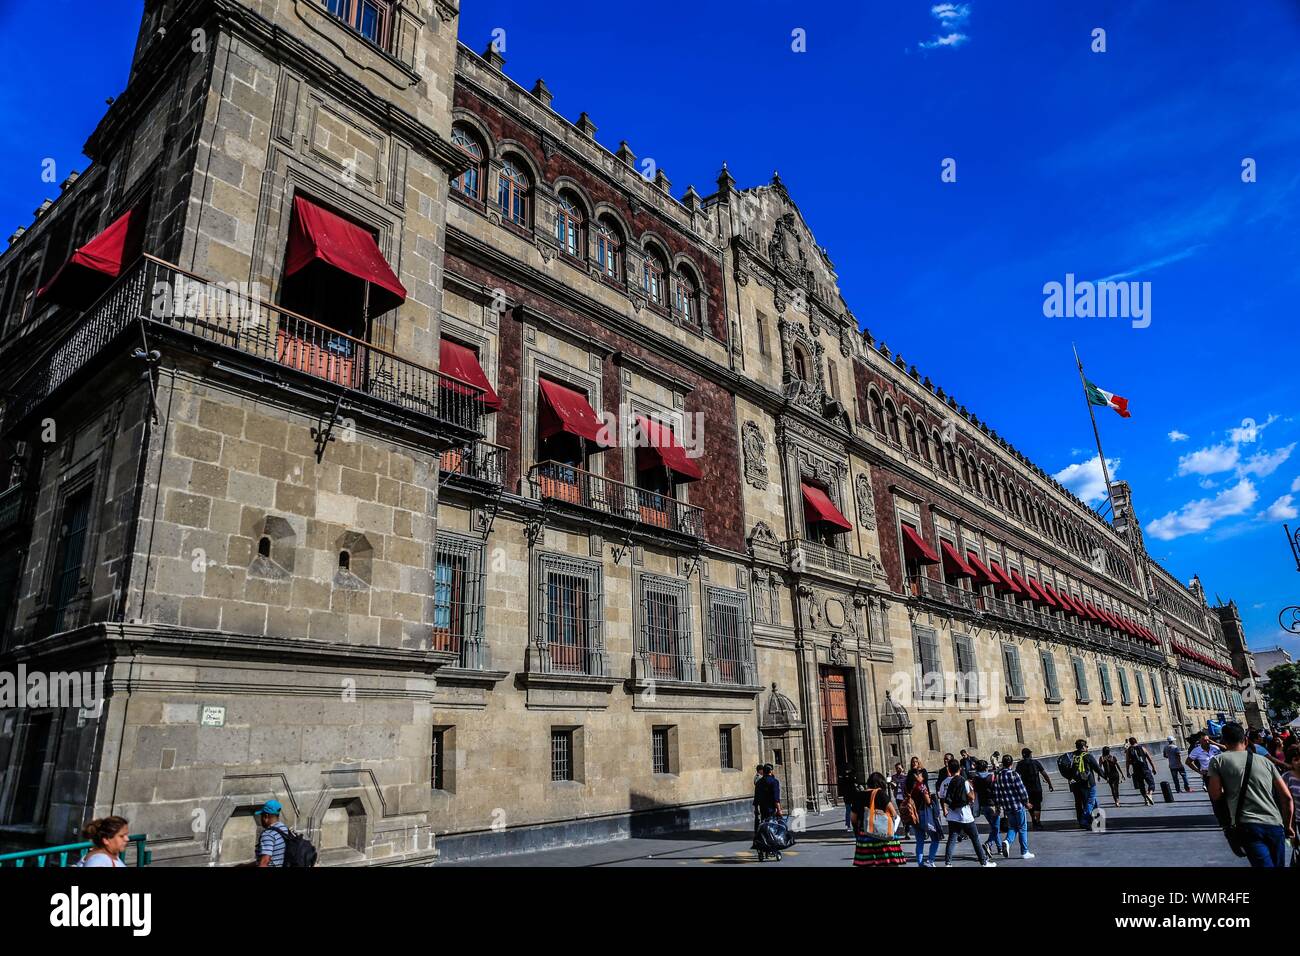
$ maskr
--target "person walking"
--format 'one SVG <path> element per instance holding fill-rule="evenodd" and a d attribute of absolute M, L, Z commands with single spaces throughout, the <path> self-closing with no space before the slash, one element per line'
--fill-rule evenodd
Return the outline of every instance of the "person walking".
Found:
<path fill-rule="evenodd" d="M 1208 734 L 1203 731 L 1197 739 L 1197 743 L 1188 754 L 1188 761 L 1194 770 L 1198 772 L 1202 780 L 1202 788 L 1207 787 L 1207 776 L 1209 764 L 1213 757 L 1222 752 L 1222 748 L 1212 743 Z"/>
<path fill-rule="evenodd" d="M 837 784 L 838 795 L 844 807 L 844 823 L 846 831 L 853 832 L 853 826 L 851 822 L 852 804 L 856 796 L 858 788 L 852 767 L 846 767 L 839 770 Z"/>
<path fill-rule="evenodd" d="M 900 820 L 902 827 L 901 839 L 905 840 L 910 837 L 911 821 L 901 818 L 901 809 L 904 796 L 904 789 L 907 779 L 907 775 L 901 763 L 896 763 L 890 780 L 896 805 L 900 808 Z"/>
<path fill-rule="evenodd" d="M 1102 748 L 1102 755 L 1100 759 L 1101 775 L 1106 781 L 1110 787 L 1115 807 L 1119 807 L 1121 803 L 1120 796 L 1120 782 L 1128 775 L 1122 769 L 1117 758 L 1112 754 L 1109 745 Z"/>
<path fill-rule="evenodd" d="M 1075 741 L 1075 750 L 1071 756 L 1070 787 L 1075 799 L 1076 817 L 1081 828 L 1092 830 L 1092 815 L 1097 806 L 1096 781 L 1102 775 L 1100 766 L 1089 751 L 1086 740 L 1081 738 Z"/>
<path fill-rule="evenodd" d="M 263 829 L 259 837 L 257 867 L 285 867 L 285 851 L 289 834 L 288 826 L 282 822 L 283 808 L 281 802 L 275 799 L 269 799 L 254 815 Z"/>
<path fill-rule="evenodd" d="M 1183 749 L 1177 746 L 1174 735 L 1168 735 L 1166 745 L 1163 750 L 1163 755 L 1167 761 L 1170 775 L 1175 787 L 1175 792 L 1191 792 L 1186 769 L 1183 762 Z"/>
<path fill-rule="evenodd" d="M 1043 802 L 1042 782 L 1046 781 L 1050 791 L 1055 792 L 1050 776 L 1040 762 L 1033 757 L 1032 751 L 1028 747 L 1021 750 L 1022 760 L 1015 766 L 1029 795 L 1028 804 L 1033 829 L 1042 830 L 1041 813 Z"/>
<path fill-rule="evenodd" d="M 994 776 L 990 769 L 988 762 L 981 759 L 975 762 L 973 778 L 969 781 L 974 788 L 975 804 L 972 808 L 974 814 L 982 815 L 989 826 L 988 838 L 984 843 L 985 850 L 991 855 L 997 852 L 1000 841 L 1000 812 L 994 800 L 993 786 Z"/>
<path fill-rule="evenodd" d="M 1207 773 L 1207 788 L 1221 822 L 1233 828 L 1240 846 L 1252 867 L 1272 868 L 1285 866 L 1285 848 L 1287 841 L 1296 839 L 1295 805 L 1291 790 L 1273 763 L 1248 748 L 1244 728 L 1233 721 L 1222 726 L 1221 737 L 1225 750 L 1211 759 Z"/>
<path fill-rule="evenodd" d="M 1287 772 L 1283 774 L 1283 778 L 1292 794 L 1293 800 L 1293 829 L 1296 833 L 1300 833 L 1300 744 L 1293 744 L 1288 746 L 1285 752 L 1285 757 L 1289 768 Z M 1293 838 L 1291 853 L 1291 867 L 1300 867 L 1300 838 Z"/>
<path fill-rule="evenodd" d="M 892 786 L 880 772 L 873 772 L 868 778 L 866 786 L 854 795 L 851 818 L 855 836 L 854 866 L 903 866 L 908 860 L 897 836 L 898 814 L 892 796 Z"/>
<path fill-rule="evenodd" d="M 938 802 L 928 788 L 926 770 L 918 766 L 914 766 L 909 772 L 904 788 L 905 799 L 911 800 L 916 812 L 916 862 L 918 866 L 934 867 L 939 844 L 942 835 L 938 823 Z M 924 852 L 928 841 L 929 845 L 928 857 Z M 914 764 L 919 764 L 919 760 L 913 758 Z"/>
<path fill-rule="evenodd" d="M 950 867 L 953 850 L 959 833 L 963 833 L 971 840 L 981 867 L 996 867 L 996 863 L 987 857 L 981 845 L 972 810 L 973 795 L 971 784 L 960 775 L 960 765 L 954 760 L 948 764 L 948 777 L 940 786 L 939 799 L 947 808 L 946 818 L 949 824 L 944 866 Z"/>
<path fill-rule="evenodd" d="M 1011 833 L 1016 835 L 1022 859 L 1035 859 L 1029 848 L 1028 826 L 1029 794 L 1019 773 L 1013 767 L 1013 756 L 1005 753 L 1002 759 L 1002 766 L 994 780 L 994 799 L 1008 828 L 1008 838 L 1001 842 L 1000 847 L 1003 857 L 1009 857 L 1009 840 Z"/>
<path fill-rule="evenodd" d="M 1141 794 L 1146 806 L 1154 806 L 1153 794 L 1156 778 L 1156 770 L 1153 759 L 1145 746 L 1139 743 L 1135 737 L 1129 737 L 1126 755 L 1126 765 L 1137 789 Z"/>
<path fill-rule="evenodd" d="M 126 864 L 120 859 L 129 844 L 129 822 L 120 816 L 110 816 L 91 820 L 82 830 L 83 837 L 92 843 L 92 848 L 73 866 L 85 868 L 125 868 Z"/>

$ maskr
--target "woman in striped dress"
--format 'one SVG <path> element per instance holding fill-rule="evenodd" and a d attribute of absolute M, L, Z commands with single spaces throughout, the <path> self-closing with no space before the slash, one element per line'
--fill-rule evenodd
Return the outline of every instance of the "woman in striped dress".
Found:
<path fill-rule="evenodd" d="M 851 817 L 855 835 L 854 866 L 901 866 L 906 864 L 907 858 L 896 835 L 899 821 L 898 814 L 892 795 L 892 787 L 882 774 L 877 772 L 870 775 L 865 789 L 858 791 L 853 800 Z M 872 836 L 873 814 L 886 818 L 886 837 Z"/>

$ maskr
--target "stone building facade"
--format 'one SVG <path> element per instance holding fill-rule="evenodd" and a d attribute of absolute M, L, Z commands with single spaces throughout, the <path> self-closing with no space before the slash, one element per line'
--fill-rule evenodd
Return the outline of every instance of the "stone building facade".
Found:
<path fill-rule="evenodd" d="M 780 180 L 742 190 L 725 167 L 711 192 L 674 194 L 666 173 L 599 144 L 591 117 L 559 117 L 543 81 L 526 90 L 506 76 L 501 55 L 459 45 L 454 0 L 149 0 L 128 85 L 86 144 L 91 162 L 0 256 L 0 365 L 8 388 L 0 434 L 11 472 L 0 502 L 0 669 L 98 677 L 103 699 L 0 709 L 0 829 L 6 838 L 62 843 L 86 816 L 117 812 L 149 835 L 157 863 L 228 866 L 252 853 L 254 807 L 275 796 L 333 864 L 419 864 L 745 817 L 755 762 L 776 764 L 790 808 L 817 809 L 836 800 L 836 779 L 920 756 L 932 767 L 946 750 L 1067 749 L 1076 737 L 1156 739 L 1241 707 L 1220 617 L 1146 555 L 1127 485 L 1115 486 L 1116 521 L 1109 525 L 859 323 L 839 294 L 834 266 Z"/>

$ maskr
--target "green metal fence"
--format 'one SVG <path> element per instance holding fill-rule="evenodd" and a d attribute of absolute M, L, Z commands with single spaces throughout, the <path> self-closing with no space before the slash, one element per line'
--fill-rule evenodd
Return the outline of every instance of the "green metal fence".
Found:
<path fill-rule="evenodd" d="M 68 867 L 81 859 L 82 855 L 93 847 L 93 842 L 82 842 L 32 850 L 0 854 L 0 867 L 19 867 L 31 866 L 39 868 L 50 867 L 57 868 Z M 147 837 L 143 833 L 129 836 L 130 843 L 135 849 L 135 866 L 142 867 L 150 865 L 152 860 L 152 853 L 147 847 Z M 125 864 L 127 853 L 123 852 L 119 857 Z"/>

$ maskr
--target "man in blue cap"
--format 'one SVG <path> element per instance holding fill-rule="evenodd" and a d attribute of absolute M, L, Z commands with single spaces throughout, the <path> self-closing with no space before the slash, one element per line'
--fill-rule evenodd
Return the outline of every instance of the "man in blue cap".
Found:
<path fill-rule="evenodd" d="M 258 810 L 253 813 L 263 828 L 259 839 L 257 867 L 283 867 L 288 829 L 280 820 L 284 809 L 277 799 L 270 799 Z"/>

